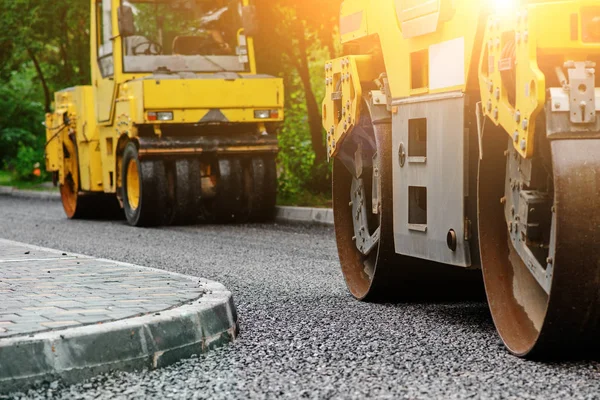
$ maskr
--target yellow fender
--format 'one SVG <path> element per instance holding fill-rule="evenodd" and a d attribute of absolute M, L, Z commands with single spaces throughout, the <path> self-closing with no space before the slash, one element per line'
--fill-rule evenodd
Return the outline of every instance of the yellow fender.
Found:
<path fill-rule="evenodd" d="M 325 67 L 326 92 L 322 107 L 323 125 L 327 133 L 328 158 L 335 157 L 342 142 L 360 118 L 361 104 L 363 97 L 363 87 L 365 83 L 371 83 L 377 79 L 382 71 L 377 71 L 374 65 L 372 56 L 364 55 L 346 56 L 328 62 Z"/>
<path fill-rule="evenodd" d="M 514 147 L 521 156 L 527 158 L 532 157 L 534 153 L 534 139 L 536 120 L 539 113 L 543 110 L 546 98 L 546 83 L 544 73 L 538 68 L 537 57 L 537 33 L 532 26 L 535 16 L 524 10 L 518 15 L 511 15 L 507 17 L 490 16 L 487 24 L 484 41 L 484 50 L 481 55 L 479 71 L 480 88 L 483 112 L 496 126 L 501 125 L 513 140 Z M 503 82 L 501 69 L 512 69 L 515 77 L 515 97 L 512 105 L 506 86 L 507 82 Z"/>

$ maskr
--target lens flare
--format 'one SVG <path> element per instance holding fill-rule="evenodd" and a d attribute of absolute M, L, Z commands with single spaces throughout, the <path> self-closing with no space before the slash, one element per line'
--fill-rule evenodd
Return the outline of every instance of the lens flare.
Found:
<path fill-rule="evenodd" d="M 519 4 L 519 0 L 492 0 L 493 10 L 494 13 L 500 15 L 507 15 L 516 12 Z"/>

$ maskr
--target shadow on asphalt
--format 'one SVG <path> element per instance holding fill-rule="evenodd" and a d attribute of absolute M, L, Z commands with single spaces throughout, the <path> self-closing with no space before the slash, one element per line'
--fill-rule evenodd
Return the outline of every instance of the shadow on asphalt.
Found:
<path fill-rule="evenodd" d="M 483 302 L 462 302 L 464 303 L 444 304 L 436 304 L 436 306 L 426 310 L 428 314 L 432 315 L 439 323 L 447 325 L 457 325 L 481 332 L 493 332 L 495 335 L 495 330 L 492 318 L 487 303 Z"/>

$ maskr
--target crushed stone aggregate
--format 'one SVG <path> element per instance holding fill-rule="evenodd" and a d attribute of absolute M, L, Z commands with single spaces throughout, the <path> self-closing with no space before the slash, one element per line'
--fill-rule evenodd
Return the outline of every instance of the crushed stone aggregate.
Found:
<path fill-rule="evenodd" d="M 22 399 L 274 399 L 364 399 L 600 399 L 600 363 L 596 360 L 545 363 L 522 360 L 508 354 L 497 335 L 485 302 L 372 304 L 355 301 L 346 290 L 339 266 L 332 227 L 272 224 L 228 226 L 218 225 L 143 229 L 128 227 L 124 221 L 68 221 L 64 216 L 60 203 L 0 197 L 0 237 L 47 247 L 177 272 L 219 281 L 233 292 L 240 319 L 240 337 L 234 344 L 159 370 L 105 374 L 70 387 L 55 380 L 25 393 L 13 393 L 9 398 Z"/>

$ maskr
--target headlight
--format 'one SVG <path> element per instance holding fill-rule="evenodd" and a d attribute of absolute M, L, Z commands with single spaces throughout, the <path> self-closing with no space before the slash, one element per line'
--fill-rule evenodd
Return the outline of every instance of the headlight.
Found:
<path fill-rule="evenodd" d="M 254 113 L 254 118 L 257 119 L 269 119 L 270 117 L 270 110 L 255 110 Z"/>
<path fill-rule="evenodd" d="M 255 110 L 254 113 L 254 118 L 257 119 L 275 119 L 279 118 L 279 110 Z"/>
<path fill-rule="evenodd" d="M 174 119 L 173 112 L 148 112 L 147 115 L 147 119 L 150 121 L 171 121 Z"/>
<path fill-rule="evenodd" d="M 157 115 L 157 119 L 160 121 L 171 121 L 174 119 L 173 114 L 173 112 L 158 112 Z"/>

